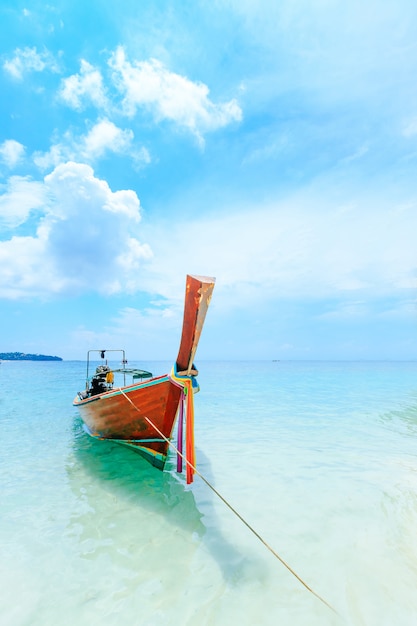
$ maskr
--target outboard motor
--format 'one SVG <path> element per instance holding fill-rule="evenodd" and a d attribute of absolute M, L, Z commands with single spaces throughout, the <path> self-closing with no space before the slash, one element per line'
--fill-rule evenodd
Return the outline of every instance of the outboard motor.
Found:
<path fill-rule="evenodd" d="M 108 391 L 108 385 L 106 384 L 106 380 L 108 373 L 112 370 L 106 365 L 101 365 L 96 368 L 95 374 L 91 380 L 91 386 L 89 392 L 91 396 L 97 395 Z"/>

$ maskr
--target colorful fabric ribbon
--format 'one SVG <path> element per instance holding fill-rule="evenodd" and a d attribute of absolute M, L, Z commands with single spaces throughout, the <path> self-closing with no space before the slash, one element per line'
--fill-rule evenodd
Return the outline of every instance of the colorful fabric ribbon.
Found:
<path fill-rule="evenodd" d="M 180 401 L 179 412 L 180 410 L 177 436 L 178 434 L 178 442 L 177 449 L 182 454 L 183 429 L 184 413 L 185 406 L 185 449 L 186 471 L 186 480 L 187 484 L 193 483 L 193 479 L 195 463 L 194 421 L 194 391 L 193 378 L 190 376 L 178 376 L 174 367 L 171 373 L 171 378 L 182 387 L 182 396 Z M 177 460 L 177 471 L 182 472 L 182 457 L 178 453 Z"/>

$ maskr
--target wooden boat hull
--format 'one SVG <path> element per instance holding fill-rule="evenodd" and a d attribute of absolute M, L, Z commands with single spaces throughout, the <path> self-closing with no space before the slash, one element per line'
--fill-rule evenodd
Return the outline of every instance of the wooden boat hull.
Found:
<path fill-rule="evenodd" d="M 139 384 L 117 389 L 82 400 L 78 397 L 74 399 L 74 405 L 78 408 L 87 431 L 93 437 L 112 440 L 131 447 L 158 468 L 163 469 L 166 461 L 169 443 L 161 437 L 161 432 L 167 439 L 171 438 L 183 389 L 168 376 L 161 376 Z M 159 432 L 150 424 L 155 425 Z"/>

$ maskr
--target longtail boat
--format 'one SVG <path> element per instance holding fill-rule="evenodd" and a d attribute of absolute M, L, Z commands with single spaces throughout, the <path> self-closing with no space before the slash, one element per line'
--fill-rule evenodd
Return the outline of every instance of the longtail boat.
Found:
<path fill-rule="evenodd" d="M 72 404 L 78 408 L 86 433 L 96 438 L 110 440 L 131 447 L 159 469 L 164 469 L 175 425 L 178 418 L 177 439 L 177 470 L 182 472 L 182 461 L 185 459 L 187 482 L 192 482 L 195 464 L 194 441 L 194 411 L 193 396 L 199 389 L 197 378 L 198 372 L 194 364 L 195 355 L 216 279 L 209 277 L 187 275 L 182 333 L 177 359 L 170 373 L 155 377 L 149 371 L 133 368 L 128 368 L 124 350 L 90 350 L 87 355 L 87 372 L 85 390 L 78 392 Z M 120 367 L 112 367 L 114 353 L 120 354 Z M 100 364 L 95 367 L 97 360 L 92 357 L 97 353 L 101 359 Z M 185 455 L 182 447 L 185 430 Z M 131 378 L 130 384 L 126 384 L 126 378 Z M 96 370 L 90 376 L 91 369 Z"/>

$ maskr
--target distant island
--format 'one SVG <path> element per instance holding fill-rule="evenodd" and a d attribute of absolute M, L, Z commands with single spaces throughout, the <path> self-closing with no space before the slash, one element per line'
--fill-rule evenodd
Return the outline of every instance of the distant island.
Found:
<path fill-rule="evenodd" d="M 18 352 L 11 352 L 9 353 L 0 353 L 0 360 L 19 361 L 62 361 L 63 359 L 57 356 L 51 356 L 39 354 L 29 354 Z"/>

